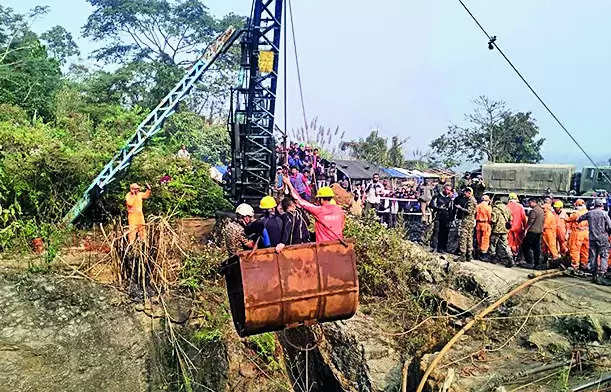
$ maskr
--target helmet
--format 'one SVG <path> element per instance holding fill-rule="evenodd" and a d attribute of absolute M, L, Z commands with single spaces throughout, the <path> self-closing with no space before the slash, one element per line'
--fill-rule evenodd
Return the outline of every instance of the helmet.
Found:
<path fill-rule="evenodd" d="M 235 211 L 236 214 L 243 216 L 254 216 L 254 209 L 248 204 L 244 203 L 239 205 L 238 206 Z"/>
<path fill-rule="evenodd" d="M 577 199 L 575 203 L 575 206 L 583 206 L 585 205 L 585 201 L 582 199 Z"/>
<path fill-rule="evenodd" d="M 486 194 L 484 194 L 481 199 L 483 201 L 490 201 L 490 196 Z"/>
<path fill-rule="evenodd" d="M 316 196 L 318 198 L 323 197 L 321 198 L 330 197 L 335 197 L 334 192 L 330 187 L 326 186 L 319 188 L 317 193 Z"/>
<path fill-rule="evenodd" d="M 558 200 L 557 200 L 553 203 L 553 207 L 556 208 L 563 208 L 563 206 L 564 206 L 562 201 Z"/>
<path fill-rule="evenodd" d="M 264 196 L 260 201 L 260 205 L 258 206 L 262 209 L 271 209 L 276 207 L 277 203 L 275 199 L 271 196 Z"/>
<path fill-rule="evenodd" d="M 510 200 L 518 200 L 518 197 L 516 193 L 515 192 L 511 192 L 510 194 L 509 192 L 509 196 L 508 194 Z"/>

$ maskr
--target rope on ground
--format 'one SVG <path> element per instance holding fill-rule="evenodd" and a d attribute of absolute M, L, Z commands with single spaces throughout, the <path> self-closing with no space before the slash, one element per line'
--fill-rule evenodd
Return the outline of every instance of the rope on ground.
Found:
<path fill-rule="evenodd" d="M 562 271 L 552 271 L 536 276 L 533 278 L 524 282 L 500 298 L 494 303 L 477 315 L 456 334 L 452 338 L 443 348 L 430 364 L 422 378 L 416 392 L 422 392 L 431 373 L 434 370 L 445 355 L 459 339 L 479 321 L 480 321 L 487 315 L 498 308 L 501 305 L 516 294 L 526 288 L 541 280 L 548 279 L 560 276 L 565 273 Z"/>

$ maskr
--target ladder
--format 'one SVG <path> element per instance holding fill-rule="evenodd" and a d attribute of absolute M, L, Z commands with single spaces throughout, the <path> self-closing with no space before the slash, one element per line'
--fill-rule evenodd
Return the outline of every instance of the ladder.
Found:
<path fill-rule="evenodd" d="M 238 38 L 242 31 L 237 31 L 232 25 L 208 47 L 202 57 L 190 68 L 182 79 L 176 85 L 149 114 L 139 125 L 134 135 L 128 140 L 126 144 L 105 166 L 85 191 L 79 200 L 63 218 L 64 223 L 72 223 L 90 206 L 93 196 L 100 195 L 110 183 L 116 179 L 119 173 L 126 169 L 137 154 L 141 152 L 148 140 L 162 129 L 164 122 L 175 112 L 180 101 L 184 99 L 190 93 L 192 89 L 219 56 L 226 52 L 233 42 Z"/>

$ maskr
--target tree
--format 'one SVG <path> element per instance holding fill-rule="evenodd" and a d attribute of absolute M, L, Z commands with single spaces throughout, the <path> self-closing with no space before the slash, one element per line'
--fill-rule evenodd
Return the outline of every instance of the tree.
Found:
<path fill-rule="evenodd" d="M 0 6 L 0 102 L 17 105 L 25 109 L 30 116 L 39 115 L 47 120 L 53 118 L 54 104 L 54 97 L 61 85 L 61 75 L 60 64 L 64 63 L 67 58 L 78 53 L 78 49 L 71 36 L 63 27 L 56 26 L 39 37 L 31 30 L 29 25 L 32 19 L 48 12 L 48 7 L 35 7 L 26 15 L 15 13 L 12 9 Z M 45 46 L 42 41 L 47 42 Z"/>
<path fill-rule="evenodd" d="M 431 148 L 443 166 L 454 167 L 466 162 L 480 163 L 485 160 L 490 162 L 525 163 L 539 163 L 543 158 L 540 152 L 545 139 L 539 137 L 539 131 L 531 112 L 523 112 L 513 113 L 506 108 L 506 104 L 502 101 L 492 101 L 483 95 L 474 100 L 476 107 L 473 113 L 466 115 L 467 126 L 463 127 L 453 124 L 448 127 L 448 131 L 431 142 Z"/>
<path fill-rule="evenodd" d="M 95 8 L 82 29 L 83 36 L 101 42 L 110 42 L 93 53 L 96 60 L 108 63 L 127 63 L 137 60 L 159 61 L 174 65 L 189 65 L 202 54 L 205 48 L 214 38 L 231 24 L 240 27 L 245 19 L 234 14 L 230 14 L 221 19 L 217 19 L 210 15 L 204 2 L 200 0 L 170 1 L 166 0 L 87 0 Z"/>
<path fill-rule="evenodd" d="M 229 14 L 219 20 L 211 15 L 202 0 L 87 0 L 95 8 L 82 29 L 83 36 L 106 44 L 92 54 L 95 59 L 107 63 L 117 63 L 121 66 L 114 81 L 129 85 L 129 80 L 119 78 L 138 71 L 142 72 L 141 77 L 136 77 L 142 100 L 139 104 L 149 108 L 156 106 L 159 100 L 171 89 L 184 73 L 184 68 L 196 62 L 213 39 L 231 25 L 239 28 L 244 24 L 244 18 L 234 14 Z M 230 89 L 236 78 L 239 59 L 237 47 L 226 56 L 217 60 L 215 69 L 207 71 L 197 89 L 187 102 L 191 110 L 208 117 L 209 121 L 221 117 L 226 108 Z"/>
<path fill-rule="evenodd" d="M 81 55 L 77 45 L 74 41 L 71 34 L 61 26 L 55 26 L 40 36 L 41 40 L 46 43 L 47 50 L 53 58 L 59 61 L 63 66 L 66 62 L 69 57 Z"/>
<path fill-rule="evenodd" d="M 364 160 L 375 164 L 396 167 L 401 167 L 405 162 L 405 158 L 402 149 L 407 140 L 402 140 L 397 136 L 391 137 L 391 145 L 389 149 L 386 138 L 379 135 L 378 130 L 372 130 L 367 138 L 345 143 L 344 146 L 351 150 L 351 156 L 357 159 Z"/>
<path fill-rule="evenodd" d="M 402 147 L 408 140 L 400 140 L 398 136 L 393 136 L 391 139 L 391 145 L 389 149 L 387 154 L 388 158 L 388 164 L 393 167 L 404 167 L 405 159 Z"/>

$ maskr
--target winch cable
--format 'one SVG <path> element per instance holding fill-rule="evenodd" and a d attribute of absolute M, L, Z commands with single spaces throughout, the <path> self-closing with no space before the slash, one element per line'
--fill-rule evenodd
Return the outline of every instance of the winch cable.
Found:
<path fill-rule="evenodd" d="M 288 37 L 287 30 L 287 4 L 286 0 L 283 4 L 284 19 L 283 28 L 284 37 L 283 46 L 283 53 L 284 51 L 283 62 L 284 75 L 283 86 L 284 90 L 283 105 L 284 122 L 283 137 L 283 164 L 288 164 L 288 153 L 287 136 L 288 132 L 287 125 L 287 81 L 288 77 L 287 72 L 287 57 L 288 59 L 287 46 Z"/>
<path fill-rule="evenodd" d="M 296 65 L 297 76 L 298 80 L 300 96 L 303 117 L 304 123 L 304 130 L 308 129 L 308 125 L 303 92 L 303 87 L 297 47 L 294 20 L 292 8 L 292 0 L 288 0 L 288 7 L 290 18 L 291 23 L 292 37 L 294 49 L 294 53 Z M 286 57 L 286 51 L 285 54 Z"/>
<path fill-rule="evenodd" d="M 600 173 L 604 176 L 607 181 L 611 184 L 611 180 L 604 171 L 601 170 L 599 166 L 586 151 L 561 121 L 543 100 L 513 63 L 509 59 L 498 45 L 496 36 L 490 36 L 486 30 L 469 9 L 462 0 L 458 0 L 458 1 L 488 39 L 489 48 L 495 47 L 497 50 L 519 77 L 552 117 L 564 131 L 598 171 Z"/>

